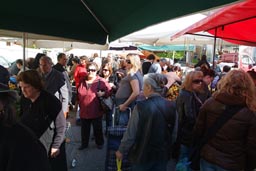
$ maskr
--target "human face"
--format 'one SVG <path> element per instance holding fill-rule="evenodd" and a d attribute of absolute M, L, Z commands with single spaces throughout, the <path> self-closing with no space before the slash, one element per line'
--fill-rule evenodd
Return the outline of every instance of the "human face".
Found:
<path fill-rule="evenodd" d="M 127 68 L 128 70 L 132 68 L 132 66 L 130 58 L 126 58 L 125 62 L 126 66 L 126 70 Z"/>
<path fill-rule="evenodd" d="M 22 92 L 25 97 L 31 100 L 34 100 L 37 96 L 39 92 L 39 90 L 34 88 L 34 87 L 29 84 L 25 83 L 22 81 L 20 81 L 19 84 L 20 87 Z"/>
<path fill-rule="evenodd" d="M 81 61 L 80 59 L 80 63 L 83 65 L 86 65 L 86 61 L 87 60 L 83 59 Z"/>
<path fill-rule="evenodd" d="M 66 55 L 61 55 L 63 56 L 59 59 L 58 64 L 59 62 L 62 66 L 66 66 L 67 62 L 68 59 L 67 59 Z"/>
<path fill-rule="evenodd" d="M 50 63 L 46 60 L 45 59 L 41 59 L 39 63 L 39 66 L 42 73 L 45 74 L 50 72 L 52 67 Z"/>
<path fill-rule="evenodd" d="M 87 70 L 88 74 L 88 78 L 91 79 L 96 77 L 97 71 L 95 66 L 91 65 L 92 66 L 89 66 Z"/>
<path fill-rule="evenodd" d="M 208 86 L 213 80 L 213 77 L 211 77 L 208 75 L 204 77 L 203 80 Z"/>
<path fill-rule="evenodd" d="M 104 67 L 102 70 L 103 75 L 105 76 L 109 76 L 110 71 L 109 70 L 107 67 Z"/>
<path fill-rule="evenodd" d="M 192 89 L 197 92 L 201 92 L 203 87 L 203 78 L 200 76 L 193 78 L 192 83 Z"/>
<path fill-rule="evenodd" d="M 145 97 L 148 97 L 151 93 L 151 86 L 147 84 L 143 84 L 143 93 Z"/>

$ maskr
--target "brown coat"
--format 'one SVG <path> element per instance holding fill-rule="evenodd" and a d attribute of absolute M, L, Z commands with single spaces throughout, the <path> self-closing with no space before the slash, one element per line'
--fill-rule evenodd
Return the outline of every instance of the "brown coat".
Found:
<path fill-rule="evenodd" d="M 243 109 L 234 115 L 216 134 L 202 149 L 201 153 L 201 157 L 207 161 L 211 163 L 215 164 L 223 168 L 231 170 L 243 170 L 250 165 L 255 165 L 256 161 L 256 114 L 251 111 L 247 108 L 243 108 Z M 194 131 L 196 137 L 198 137 L 203 134 L 205 134 L 203 130 L 207 130 L 216 120 L 219 116 L 224 110 L 226 105 L 245 105 L 245 100 L 240 97 L 237 97 L 226 94 L 220 94 L 215 98 L 213 97 L 207 100 L 200 110 L 199 116 L 198 116 Z"/>

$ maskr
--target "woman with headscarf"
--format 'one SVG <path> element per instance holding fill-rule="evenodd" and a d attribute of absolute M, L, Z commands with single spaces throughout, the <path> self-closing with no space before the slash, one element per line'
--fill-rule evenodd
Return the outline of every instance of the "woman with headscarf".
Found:
<path fill-rule="evenodd" d="M 172 142 L 174 142 L 176 138 L 177 119 L 175 107 L 174 103 L 164 98 L 163 94 L 165 90 L 165 86 L 168 81 L 166 77 L 162 74 L 155 73 L 151 73 L 144 76 L 144 82 L 143 91 L 147 99 L 138 102 L 134 109 L 128 125 L 127 131 L 125 133 L 118 150 L 116 153 L 116 157 L 121 160 L 123 158 L 123 154 L 129 153 L 129 157 L 132 163 L 132 171 L 165 171 L 166 169 L 167 163 L 170 157 L 171 149 Z"/>

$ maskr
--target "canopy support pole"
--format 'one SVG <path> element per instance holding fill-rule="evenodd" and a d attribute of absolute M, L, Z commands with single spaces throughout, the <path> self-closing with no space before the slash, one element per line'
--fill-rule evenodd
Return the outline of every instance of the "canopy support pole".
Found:
<path fill-rule="evenodd" d="M 214 40 L 213 53 L 213 60 L 212 63 L 213 61 L 212 65 L 213 63 L 212 68 L 214 71 L 215 65 L 215 61 L 216 47 L 216 40 L 217 28 L 215 28 Z"/>
<path fill-rule="evenodd" d="M 26 52 L 26 37 L 27 35 L 24 31 L 23 33 L 23 71 L 25 71 L 25 66 Z"/>
<path fill-rule="evenodd" d="M 81 0 L 81 1 L 84 6 L 94 18 L 97 22 L 108 35 L 109 33 L 109 31 L 108 30 L 99 19 L 95 14 L 83 0 Z"/>

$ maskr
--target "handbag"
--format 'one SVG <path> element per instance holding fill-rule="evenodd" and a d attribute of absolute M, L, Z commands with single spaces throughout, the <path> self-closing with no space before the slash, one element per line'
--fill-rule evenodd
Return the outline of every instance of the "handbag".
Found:
<path fill-rule="evenodd" d="M 113 107 L 113 101 L 111 96 L 110 96 L 106 98 L 102 97 L 98 98 L 100 99 L 100 103 L 103 110 L 103 111 L 107 112 L 112 111 Z"/>
<path fill-rule="evenodd" d="M 189 156 L 190 166 L 191 169 L 196 170 L 200 170 L 200 160 L 201 150 L 204 145 L 212 138 L 213 138 L 220 128 L 222 128 L 225 123 L 235 114 L 243 108 L 242 106 L 226 106 L 225 110 L 224 111 L 217 119 L 211 127 L 207 130 L 206 135 L 204 135 L 204 137 L 198 140 L 200 142 L 195 143 L 195 145 L 192 149 Z"/>
<path fill-rule="evenodd" d="M 109 97 L 104 98 L 106 97 L 99 97 L 100 103 L 100 105 L 104 112 L 107 112 L 112 111 L 113 107 L 113 101 L 112 96 L 107 96 Z M 98 81 L 98 85 L 97 88 L 99 92 L 100 86 L 100 78 Z"/>

